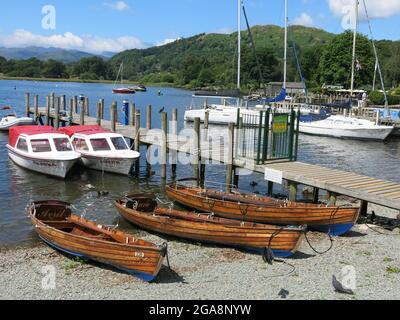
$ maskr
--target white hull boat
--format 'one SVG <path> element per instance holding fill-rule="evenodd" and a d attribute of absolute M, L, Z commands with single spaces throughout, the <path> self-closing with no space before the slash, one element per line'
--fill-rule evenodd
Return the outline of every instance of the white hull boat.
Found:
<path fill-rule="evenodd" d="M 10 141 L 7 147 L 10 159 L 16 164 L 26 169 L 51 176 L 64 179 L 70 171 L 73 166 L 80 158 L 80 154 L 74 151 L 70 140 L 68 136 L 55 132 L 52 127 L 29 126 L 23 127 L 13 128 L 10 131 Z"/>
<path fill-rule="evenodd" d="M 299 129 L 301 133 L 339 138 L 366 140 L 385 140 L 392 132 L 394 128 L 391 126 L 380 126 L 370 121 L 360 119 L 341 116 L 331 116 L 326 119 L 318 121 L 308 122 L 300 122 Z"/>
<path fill-rule="evenodd" d="M 73 145 L 77 151 L 81 154 L 81 161 L 84 166 L 88 168 L 104 172 L 125 175 L 129 175 L 131 169 L 136 160 L 140 157 L 140 153 L 130 150 L 123 136 L 119 134 L 111 132 L 95 125 L 90 125 L 88 126 L 75 126 L 62 128 L 58 129 L 71 137 Z"/>
<path fill-rule="evenodd" d="M 11 128 L 17 126 L 25 126 L 34 124 L 34 120 L 28 117 L 17 117 L 13 115 L 10 115 L 5 117 L 0 120 L 0 131 L 7 131 Z"/>

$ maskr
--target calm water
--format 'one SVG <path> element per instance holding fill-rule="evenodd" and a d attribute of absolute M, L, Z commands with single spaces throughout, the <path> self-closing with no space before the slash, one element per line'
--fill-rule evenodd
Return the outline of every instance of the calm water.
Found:
<path fill-rule="evenodd" d="M 60 199 L 74 204 L 77 209 L 86 212 L 86 217 L 94 219 L 103 224 L 118 224 L 123 229 L 133 232 L 138 231 L 122 220 L 112 206 L 112 200 L 127 193 L 142 192 L 155 192 L 165 199 L 161 189 L 160 169 L 156 166 L 152 167 L 156 174 L 147 179 L 143 156 L 141 160 L 140 177 L 132 178 L 107 174 L 103 175 L 99 172 L 81 169 L 76 170 L 68 180 L 62 181 L 31 172 L 18 167 L 9 160 L 5 146 L 9 136 L 0 132 L 0 246 L 9 246 L 34 243 L 39 241 L 31 228 L 29 220 L 23 211 L 29 201 L 44 199 Z M 358 173 L 400 182 L 400 140 L 393 139 L 386 144 L 372 142 L 346 141 L 321 137 L 301 136 L 299 147 L 299 160 L 341 169 L 352 170 Z M 122 107 L 122 100 L 127 97 L 116 96 L 111 94 L 112 85 L 100 84 L 54 83 L 19 81 L 0 81 L 0 106 L 11 105 L 22 115 L 24 111 L 24 93 L 29 92 L 40 97 L 40 106 L 44 105 L 46 95 L 53 91 L 58 95 L 65 94 L 69 96 L 84 94 L 88 97 L 91 105 L 91 114 L 95 114 L 95 101 L 104 97 L 107 108 L 116 99 Z M 185 108 L 192 103 L 192 92 L 176 89 L 152 87 L 147 93 L 139 93 L 128 98 L 136 103 L 144 116 L 148 104 L 153 104 L 153 127 L 159 127 L 160 117 L 158 110 L 163 107 L 170 114 L 173 107 L 178 107 L 179 125 L 183 128 L 183 115 Z M 266 192 L 266 186 L 261 175 L 253 175 L 240 178 L 240 188 L 244 190 Z M 209 165 L 206 171 L 206 180 L 224 182 L 225 178 L 224 165 Z M 193 176 L 191 166 L 181 164 L 178 168 L 178 178 Z M 96 190 L 105 190 L 110 192 L 108 196 L 98 198 Z M 250 187 L 251 180 L 260 183 L 254 188 Z M 123 120 L 123 114 L 119 111 L 119 121 Z M 163 92 L 162 96 L 157 95 L 158 90 Z M 146 124 L 142 115 L 142 126 Z M 109 109 L 104 112 L 108 118 Z"/>

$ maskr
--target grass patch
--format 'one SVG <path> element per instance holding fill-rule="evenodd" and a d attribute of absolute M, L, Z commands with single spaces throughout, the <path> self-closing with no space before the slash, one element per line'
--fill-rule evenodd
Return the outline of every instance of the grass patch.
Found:
<path fill-rule="evenodd" d="M 367 256 L 372 256 L 372 253 L 368 251 L 363 252 L 363 254 Z"/>
<path fill-rule="evenodd" d="M 393 261 L 393 259 L 388 257 L 385 257 L 383 260 L 383 261 L 388 263 Z"/>
<path fill-rule="evenodd" d="M 399 274 L 400 272 L 400 268 L 398 267 L 397 267 L 390 266 L 386 268 L 386 270 L 388 273 L 395 274 Z"/>
<path fill-rule="evenodd" d="M 66 274 L 70 274 L 72 270 L 73 270 L 80 266 L 81 265 L 85 264 L 86 262 L 80 258 L 77 257 L 70 260 L 63 264 L 63 269 Z"/>

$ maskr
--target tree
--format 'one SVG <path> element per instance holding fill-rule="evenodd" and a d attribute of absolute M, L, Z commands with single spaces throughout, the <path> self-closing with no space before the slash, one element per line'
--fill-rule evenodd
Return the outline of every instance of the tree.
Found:
<path fill-rule="evenodd" d="M 98 57 L 91 57 L 87 58 L 83 58 L 77 62 L 73 66 L 73 75 L 80 77 L 84 74 L 85 78 L 89 75 L 92 75 L 95 79 L 94 80 L 101 79 L 99 80 L 106 79 L 110 79 L 109 75 L 111 74 L 109 66 L 102 58 Z"/>
<path fill-rule="evenodd" d="M 0 56 L 0 73 L 4 73 L 4 66 L 6 65 L 7 61 L 7 59 L 4 59 L 6 58 Z"/>
<path fill-rule="evenodd" d="M 335 37 L 324 49 L 322 53 L 319 65 L 320 72 L 319 81 L 320 83 L 333 84 L 341 84 L 349 87 L 351 78 L 352 51 L 353 35 L 351 31 L 347 31 Z M 361 65 L 361 70 L 355 72 L 355 87 L 357 87 L 372 83 L 375 60 L 373 53 L 371 44 L 367 37 L 359 34 L 357 37 L 356 56 Z"/>
<path fill-rule="evenodd" d="M 42 74 L 44 77 L 51 78 L 67 78 L 68 76 L 67 72 L 66 71 L 66 65 L 63 63 L 55 60 L 49 59 L 44 65 L 43 71 Z"/>

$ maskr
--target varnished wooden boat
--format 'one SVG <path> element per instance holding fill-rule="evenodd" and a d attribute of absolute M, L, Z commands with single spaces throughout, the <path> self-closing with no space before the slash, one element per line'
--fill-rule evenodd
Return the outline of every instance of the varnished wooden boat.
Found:
<path fill-rule="evenodd" d="M 120 214 L 128 221 L 141 228 L 149 231 L 201 242 L 218 244 L 241 248 L 251 251 L 256 251 L 263 252 L 266 248 L 270 248 L 276 257 L 287 257 L 292 255 L 297 249 L 303 237 L 305 231 L 305 227 L 283 227 L 260 224 L 229 219 L 219 218 L 211 215 L 199 214 L 158 207 L 156 202 L 152 196 L 140 195 L 132 195 L 116 201 L 115 205 Z"/>
<path fill-rule="evenodd" d="M 235 193 L 227 193 L 209 189 L 204 189 L 193 186 L 188 186 L 177 182 L 167 186 L 166 191 L 168 197 L 188 207 L 204 212 L 211 212 L 221 217 L 263 223 L 278 225 L 306 225 L 312 228 L 329 234 L 333 236 L 339 236 L 349 231 L 357 220 L 359 215 L 359 208 L 355 207 L 345 207 L 329 206 L 321 204 L 314 204 L 284 201 L 271 198 L 245 194 Z"/>
<path fill-rule="evenodd" d="M 139 239 L 137 239 L 127 234 L 95 223 L 72 214 L 71 209 L 69 204 L 61 201 L 40 201 L 31 203 L 27 208 L 27 212 L 31 219 L 36 231 L 41 239 L 49 245 L 54 248 L 74 256 L 92 260 L 112 266 L 130 274 L 134 275 L 146 281 L 151 281 L 156 277 L 162 265 L 163 260 L 167 253 L 167 250 L 165 246 L 160 247 L 152 243 Z"/>

